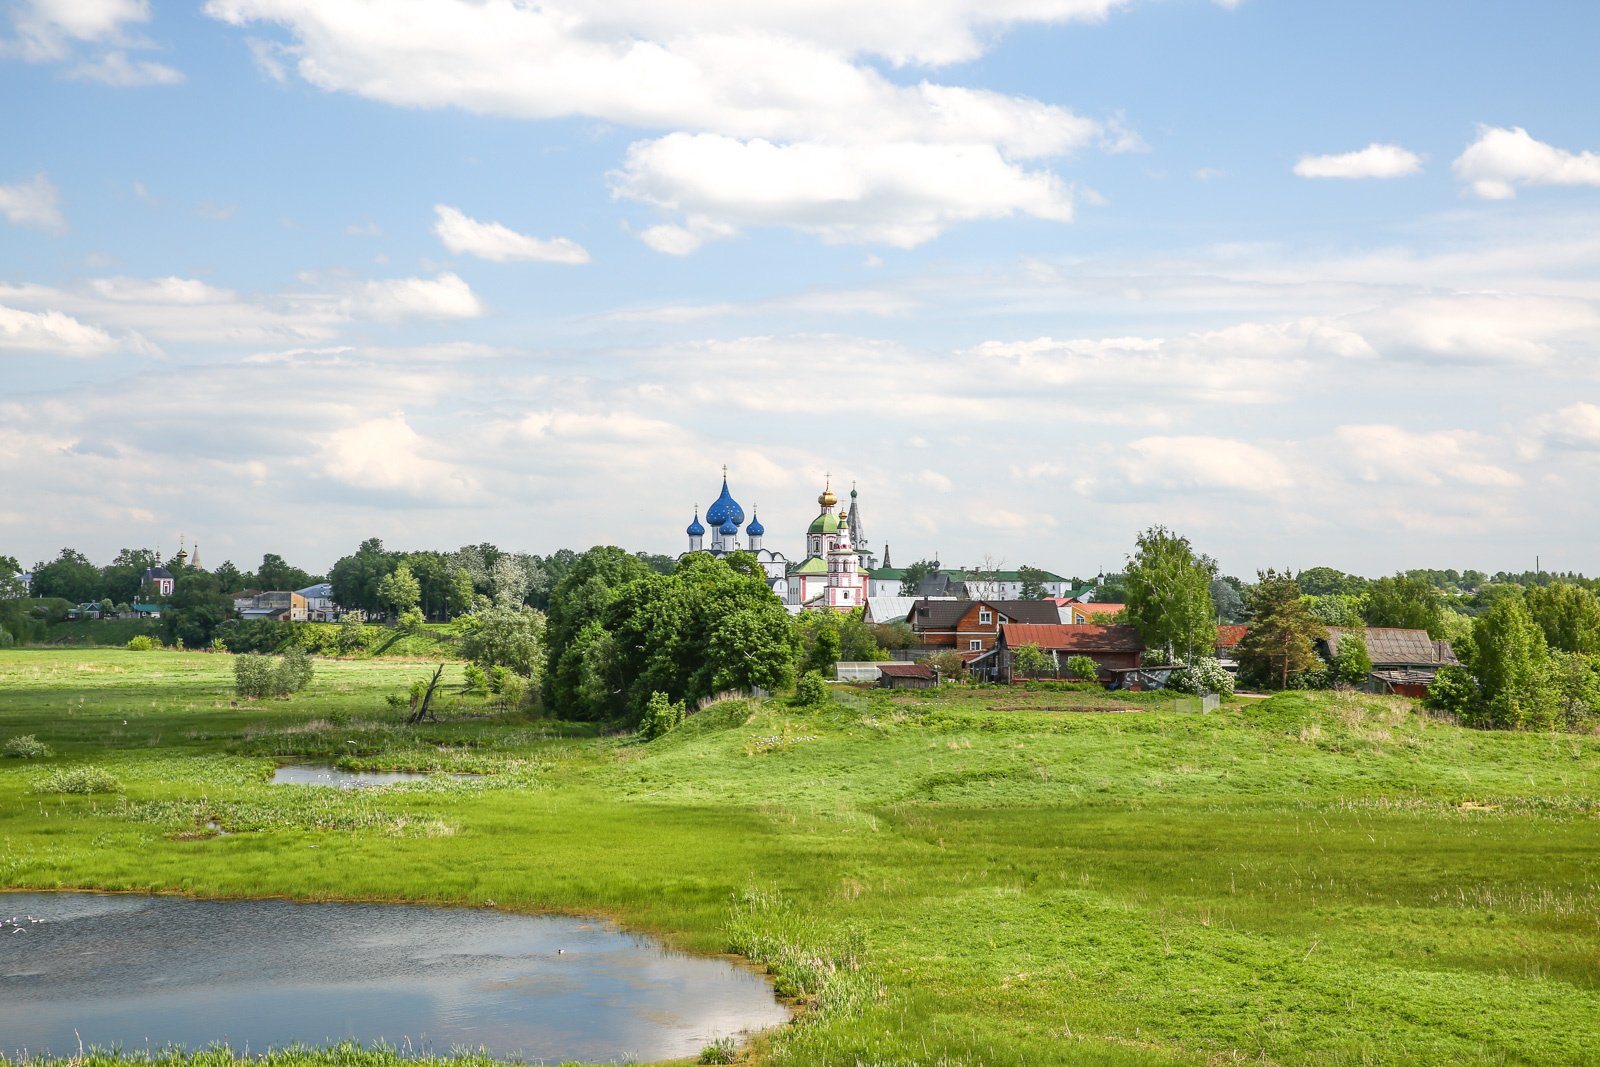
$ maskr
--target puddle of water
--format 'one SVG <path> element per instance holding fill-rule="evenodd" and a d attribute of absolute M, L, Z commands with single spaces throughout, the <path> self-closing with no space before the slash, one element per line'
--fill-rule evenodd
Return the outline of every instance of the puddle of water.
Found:
<path fill-rule="evenodd" d="M 270 784 L 286 784 L 349 788 L 386 785 L 398 782 L 425 780 L 430 775 L 420 772 L 398 771 L 381 772 L 369 771 L 346 771 L 330 765 L 306 764 L 291 764 L 277 766 Z"/>
<path fill-rule="evenodd" d="M 606 1062 L 692 1057 L 713 1040 L 782 1023 L 789 1017 L 762 979 L 725 961 L 673 954 L 650 940 L 583 920 L 411 906 L 286 903 L 68 894 L 4 894 L 0 908 L 21 924 L 0 926 L 0 1055 L 76 1055 L 79 1043 L 136 1051 L 180 1044 L 195 1050 L 219 1041 L 254 1052 L 285 1045 L 383 1041 L 421 1054 L 484 1046 L 494 1057 L 524 1060 Z"/>

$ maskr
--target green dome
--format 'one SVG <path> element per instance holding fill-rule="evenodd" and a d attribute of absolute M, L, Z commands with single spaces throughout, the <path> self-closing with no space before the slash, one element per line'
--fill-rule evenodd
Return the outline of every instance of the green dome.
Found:
<path fill-rule="evenodd" d="M 840 522 L 839 517 L 831 512 L 823 512 L 817 516 L 810 525 L 807 534 L 824 534 L 837 532 Z"/>

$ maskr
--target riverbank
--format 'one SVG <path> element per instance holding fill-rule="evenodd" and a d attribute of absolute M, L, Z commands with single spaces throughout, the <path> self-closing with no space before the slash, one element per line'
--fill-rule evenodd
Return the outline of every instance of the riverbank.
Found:
<path fill-rule="evenodd" d="M 1051 700 L 1082 704 L 1081 694 L 1028 693 L 1024 710 L 989 710 L 1003 696 L 865 693 L 820 712 L 767 703 L 720 705 L 652 744 L 498 713 L 475 697 L 456 696 L 445 723 L 399 727 L 383 696 L 405 689 L 421 667 L 385 661 L 318 661 L 312 686 L 293 700 L 234 706 L 228 656 L 79 650 L 0 652 L 0 739 L 31 733 L 56 752 L 46 760 L 0 759 L 0 886 L 468 904 L 608 917 L 696 952 L 744 951 L 779 972 L 780 985 L 821 1007 L 759 1040 L 750 1055 L 770 1064 L 1205 1063 L 1249 1058 L 1281 1063 L 1593 1063 L 1600 1033 L 1600 738 L 1467 731 L 1421 716 L 1408 701 L 1350 695 L 1287 694 L 1202 715 L 1156 709 L 1122 714 L 1051 711 Z M 352 766 L 475 773 L 371 790 L 298 789 L 265 783 L 278 760 L 339 755 Z M 51 772 L 89 766 L 105 770 L 119 791 L 85 796 L 36 790 Z"/>

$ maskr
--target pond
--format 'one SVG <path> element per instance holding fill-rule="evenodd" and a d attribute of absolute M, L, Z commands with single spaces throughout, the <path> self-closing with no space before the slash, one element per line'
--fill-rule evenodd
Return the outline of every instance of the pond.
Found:
<path fill-rule="evenodd" d="M 195 901 L 182 898 L 75 894 L 0 894 L 0 1055 L 76 1055 L 80 1044 L 136 1051 L 178 1044 L 194 1049 L 220 1042 L 255 1052 L 296 1043 L 385 1042 L 417 1054 L 483 1047 L 500 1059 L 613 1062 L 692 1056 L 716 1039 L 783 1023 L 789 1015 L 761 978 L 724 960 L 686 956 L 595 921 L 472 910 L 393 905 L 296 904 L 280 901 Z"/>
<path fill-rule="evenodd" d="M 397 782 L 426 780 L 430 775 L 421 772 L 403 771 L 346 771 L 329 764 L 287 764 L 276 767 L 270 784 L 312 785 L 345 788 L 389 785 Z"/>

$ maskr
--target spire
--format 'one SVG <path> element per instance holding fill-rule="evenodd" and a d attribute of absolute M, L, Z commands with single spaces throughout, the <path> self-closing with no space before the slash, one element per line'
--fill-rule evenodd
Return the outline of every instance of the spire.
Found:
<path fill-rule="evenodd" d="M 890 558 L 890 547 L 888 543 L 885 543 L 883 562 L 882 567 L 885 569 L 892 569 L 892 564 Z"/>
<path fill-rule="evenodd" d="M 193 555 L 190 561 L 190 566 L 196 570 L 200 570 L 204 569 L 201 562 L 201 558 L 200 549 L 197 541 Z"/>

